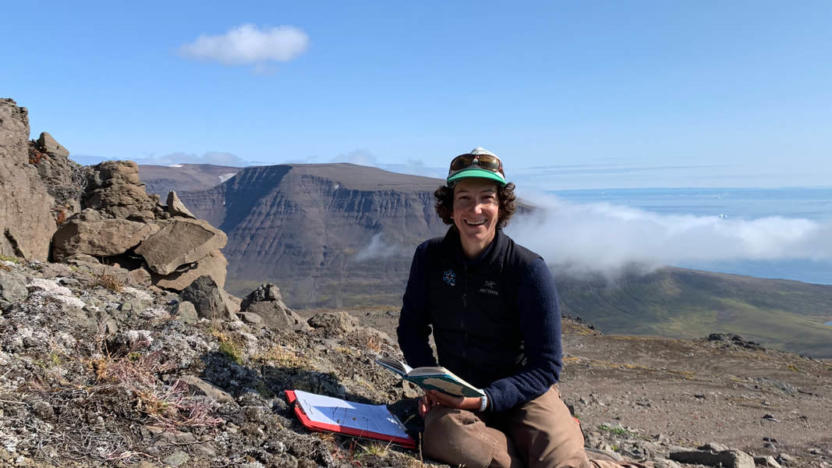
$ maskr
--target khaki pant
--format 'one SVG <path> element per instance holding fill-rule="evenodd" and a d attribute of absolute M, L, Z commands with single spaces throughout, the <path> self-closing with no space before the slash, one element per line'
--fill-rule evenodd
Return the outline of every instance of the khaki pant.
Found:
<path fill-rule="evenodd" d="M 423 438 L 423 450 L 425 455 L 452 465 L 463 465 L 469 468 L 503 467 L 518 468 L 578 468 L 634 466 L 609 461 L 589 460 L 584 450 L 584 440 L 578 425 L 563 402 L 556 385 L 547 392 L 526 404 L 503 413 L 480 413 L 437 406 L 430 409 L 425 418 L 425 428 Z"/>

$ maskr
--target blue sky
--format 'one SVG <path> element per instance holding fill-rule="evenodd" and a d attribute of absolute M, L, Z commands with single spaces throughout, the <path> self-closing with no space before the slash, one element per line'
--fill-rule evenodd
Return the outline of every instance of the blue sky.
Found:
<path fill-rule="evenodd" d="M 439 176 L 452 156 L 481 145 L 503 156 L 509 178 L 541 190 L 614 187 L 743 187 L 832 186 L 832 1 L 615 1 L 494 2 L 490 1 L 238 2 L 11 2 L 4 6 L 4 41 L 0 42 L 0 96 L 10 97 L 29 109 L 32 137 L 49 130 L 81 163 L 103 158 L 161 162 L 261 163 L 349 161 Z"/>

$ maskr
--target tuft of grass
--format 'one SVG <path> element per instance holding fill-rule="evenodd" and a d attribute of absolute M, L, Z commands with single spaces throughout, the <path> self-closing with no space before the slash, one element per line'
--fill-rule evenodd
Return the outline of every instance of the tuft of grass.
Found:
<path fill-rule="evenodd" d="M 355 458 L 358 459 L 364 456 L 373 456 L 381 458 L 385 458 L 389 453 L 391 443 L 385 443 L 371 442 L 366 445 L 356 444 L 363 452 L 359 454 L 356 454 Z"/>
<path fill-rule="evenodd" d="M 188 385 L 178 379 L 173 385 L 164 384 L 157 376 L 161 373 L 165 373 L 172 369 L 172 365 L 163 363 L 161 353 L 155 352 L 143 355 L 134 353 L 118 358 L 106 355 L 90 360 L 88 366 L 95 376 L 96 386 L 113 384 L 123 386 L 128 389 L 135 399 L 135 408 L 151 419 L 167 428 L 200 427 L 213 427 L 223 423 L 222 419 L 211 416 L 212 407 L 202 399 L 194 398 L 188 395 Z"/>
<path fill-rule="evenodd" d="M 95 278 L 94 286 L 100 286 L 117 293 L 121 292 L 124 286 L 124 282 L 115 276 L 107 273 L 102 273 Z"/>
<path fill-rule="evenodd" d="M 295 351 L 292 350 L 281 345 L 275 345 L 254 357 L 254 360 L 270 365 L 286 368 L 304 368 L 308 367 Z"/>
<path fill-rule="evenodd" d="M 210 331 L 212 335 L 219 341 L 218 351 L 223 354 L 231 360 L 239 365 L 243 365 L 243 350 L 241 345 L 224 332 L 214 327 L 212 327 Z"/>
<path fill-rule="evenodd" d="M 21 260 L 19 258 L 15 257 L 8 256 L 0 254 L 0 261 L 6 261 L 11 262 L 16 264 L 20 264 Z"/>
<path fill-rule="evenodd" d="M 242 356 L 242 351 L 239 345 L 231 340 L 220 342 L 218 350 L 221 353 L 225 355 L 230 359 L 239 365 L 242 365 L 243 361 Z"/>

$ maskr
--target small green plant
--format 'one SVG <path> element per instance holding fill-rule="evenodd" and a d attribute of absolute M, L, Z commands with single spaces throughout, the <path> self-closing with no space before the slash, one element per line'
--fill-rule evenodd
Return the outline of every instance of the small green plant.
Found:
<path fill-rule="evenodd" d="M 354 455 L 357 460 L 363 456 L 373 456 L 383 458 L 388 455 L 391 443 L 384 444 L 382 443 L 372 442 L 366 445 L 362 445 L 357 443 L 355 444 L 362 449 L 362 453 Z"/>
<path fill-rule="evenodd" d="M 231 339 L 226 341 L 222 341 L 219 346 L 218 351 L 226 356 L 237 364 L 242 365 L 242 352 L 239 346 L 235 344 Z"/>
<path fill-rule="evenodd" d="M 634 434 L 624 428 L 620 426 L 611 426 L 604 424 L 597 426 L 600 431 L 608 432 L 612 434 L 624 437 L 630 437 L 634 435 Z"/>
<path fill-rule="evenodd" d="M 12 257 L 0 254 L 0 261 L 4 261 L 11 262 L 16 264 L 20 264 L 21 260 L 15 257 Z"/>
<path fill-rule="evenodd" d="M 53 351 L 47 357 L 43 359 L 37 359 L 34 364 L 44 369 L 52 368 L 60 365 L 62 362 L 61 356 L 57 353 Z"/>

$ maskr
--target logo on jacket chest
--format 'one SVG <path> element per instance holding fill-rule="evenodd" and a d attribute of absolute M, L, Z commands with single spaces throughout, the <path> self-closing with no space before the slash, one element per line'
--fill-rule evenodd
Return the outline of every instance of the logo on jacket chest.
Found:
<path fill-rule="evenodd" d="M 447 285 L 452 286 L 452 287 L 456 285 L 456 273 L 451 269 L 447 269 L 449 270 L 444 271 L 442 275 L 442 279 Z"/>
<path fill-rule="evenodd" d="M 495 296 L 499 295 L 499 291 L 497 289 L 497 281 L 487 280 L 482 283 L 482 285 L 478 291 L 478 292 Z"/>

